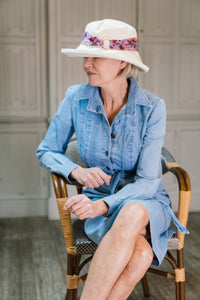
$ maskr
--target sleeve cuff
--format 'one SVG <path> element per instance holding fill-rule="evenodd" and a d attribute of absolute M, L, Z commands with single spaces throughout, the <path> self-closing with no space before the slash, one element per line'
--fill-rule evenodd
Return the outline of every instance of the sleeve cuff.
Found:
<path fill-rule="evenodd" d="M 116 194 L 115 194 L 108 196 L 104 198 L 101 199 L 107 204 L 109 208 L 107 213 L 103 216 L 107 217 L 112 214 L 116 207 L 118 206 L 119 202 L 118 198 L 117 198 Z"/>

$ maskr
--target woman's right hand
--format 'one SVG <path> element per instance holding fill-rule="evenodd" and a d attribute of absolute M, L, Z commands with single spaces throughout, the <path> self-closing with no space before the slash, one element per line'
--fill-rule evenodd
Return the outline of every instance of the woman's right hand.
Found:
<path fill-rule="evenodd" d="M 97 188 L 105 183 L 107 185 L 109 185 L 110 184 L 111 176 L 108 175 L 98 167 L 91 168 L 87 168 L 77 167 L 70 173 L 70 177 L 74 179 L 81 184 L 91 189 Z"/>

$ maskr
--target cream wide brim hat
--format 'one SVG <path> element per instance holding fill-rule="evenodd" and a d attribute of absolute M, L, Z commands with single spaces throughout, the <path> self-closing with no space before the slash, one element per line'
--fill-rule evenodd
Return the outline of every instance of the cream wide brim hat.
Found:
<path fill-rule="evenodd" d="M 85 31 L 86 35 L 93 38 L 83 38 L 82 42 L 78 47 L 74 49 L 66 48 L 61 49 L 61 53 L 65 54 L 71 57 L 95 57 L 108 58 L 125 61 L 136 66 L 140 71 L 147 72 L 149 71 L 149 67 L 143 64 L 142 60 L 136 48 L 131 47 L 132 50 L 127 50 L 126 43 L 131 39 L 137 39 L 137 33 L 135 28 L 123 22 L 115 20 L 109 19 L 104 20 L 96 21 L 90 23 L 86 26 Z M 126 46 L 119 48 L 121 49 L 111 49 L 109 44 L 113 41 Z M 98 42 L 89 42 L 92 40 Z"/>

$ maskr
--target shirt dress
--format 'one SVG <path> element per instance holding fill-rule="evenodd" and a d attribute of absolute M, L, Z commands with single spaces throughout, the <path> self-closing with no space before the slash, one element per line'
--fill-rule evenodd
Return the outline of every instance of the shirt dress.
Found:
<path fill-rule="evenodd" d="M 184 233 L 189 233 L 175 216 L 171 208 L 170 200 L 161 183 L 162 174 L 161 159 L 161 151 L 164 140 L 166 120 L 166 113 L 165 104 L 163 100 L 140 87 L 132 76 L 129 80 L 130 88 L 127 102 L 115 117 L 110 126 L 103 106 L 98 87 L 93 87 L 88 84 L 82 84 L 73 86 L 68 89 L 64 99 L 51 122 L 45 137 L 39 146 L 36 153 L 41 165 L 51 171 L 62 175 L 70 181 L 70 172 L 78 166 L 65 155 L 66 149 L 72 135 L 76 134 L 80 155 L 84 163 L 89 167 L 98 167 L 112 177 L 109 186 L 103 185 L 92 190 L 86 188 L 83 193 L 93 200 L 103 199 L 108 205 L 109 209 L 106 215 L 100 216 L 92 219 L 88 218 L 85 222 L 85 231 L 89 238 L 98 244 L 111 227 L 121 208 L 128 203 L 137 202 L 145 206 L 149 214 L 151 238 L 149 242 L 152 247 L 154 255 L 153 264 L 160 265 L 166 253 L 168 241 L 174 232 L 169 226 L 172 220 L 178 229 Z"/>

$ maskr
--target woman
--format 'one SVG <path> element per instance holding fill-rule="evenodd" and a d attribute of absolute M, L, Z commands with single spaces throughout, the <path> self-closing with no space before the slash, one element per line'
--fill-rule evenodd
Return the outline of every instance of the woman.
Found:
<path fill-rule="evenodd" d="M 75 180 L 87 187 L 82 194 L 71 197 L 65 204 L 64 209 L 68 209 L 82 220 L 86 219 L 85 224 L 85 232 L 93 241 L 99 245 L 91 263 L 88 275 L 81 298 L 82 300 L 89 299 L 127 299 L 137 283 L 142 278 L 152 262 L 156 265 L 161 264 L 167 249 L 167 243 L 174 231 L 168 229 L 172 219 L 181 232 L 187 232 L 174 215 L 170 207 L 170 201 L 161 183 L 161 151 L 164 139 L 166 117 L 164 101 L 139 87 L 132 75 L 137 70 L 148 72 L 148 67 L 143 64 L 137 50 L 137 35 L 135 29 L 127 24 L 116 20 L 103 20 L 89 23 L 86 27 L 82 42 L 77 49 L 63 49 L 62 52 L 71 56 L 84 57 L 83 67 L 88 77 L 89 85 L 79 85 L 69 88 L 64 99 L 51 123 L 46 136 L 38 148 L 37 155 L 41 165 L 53 172 L 61 174 L 71 181 Z M 75 131 L 81 157 L 88 167 L 83 168 L 75 164 L 64 154 L 70 139 Z"/>

